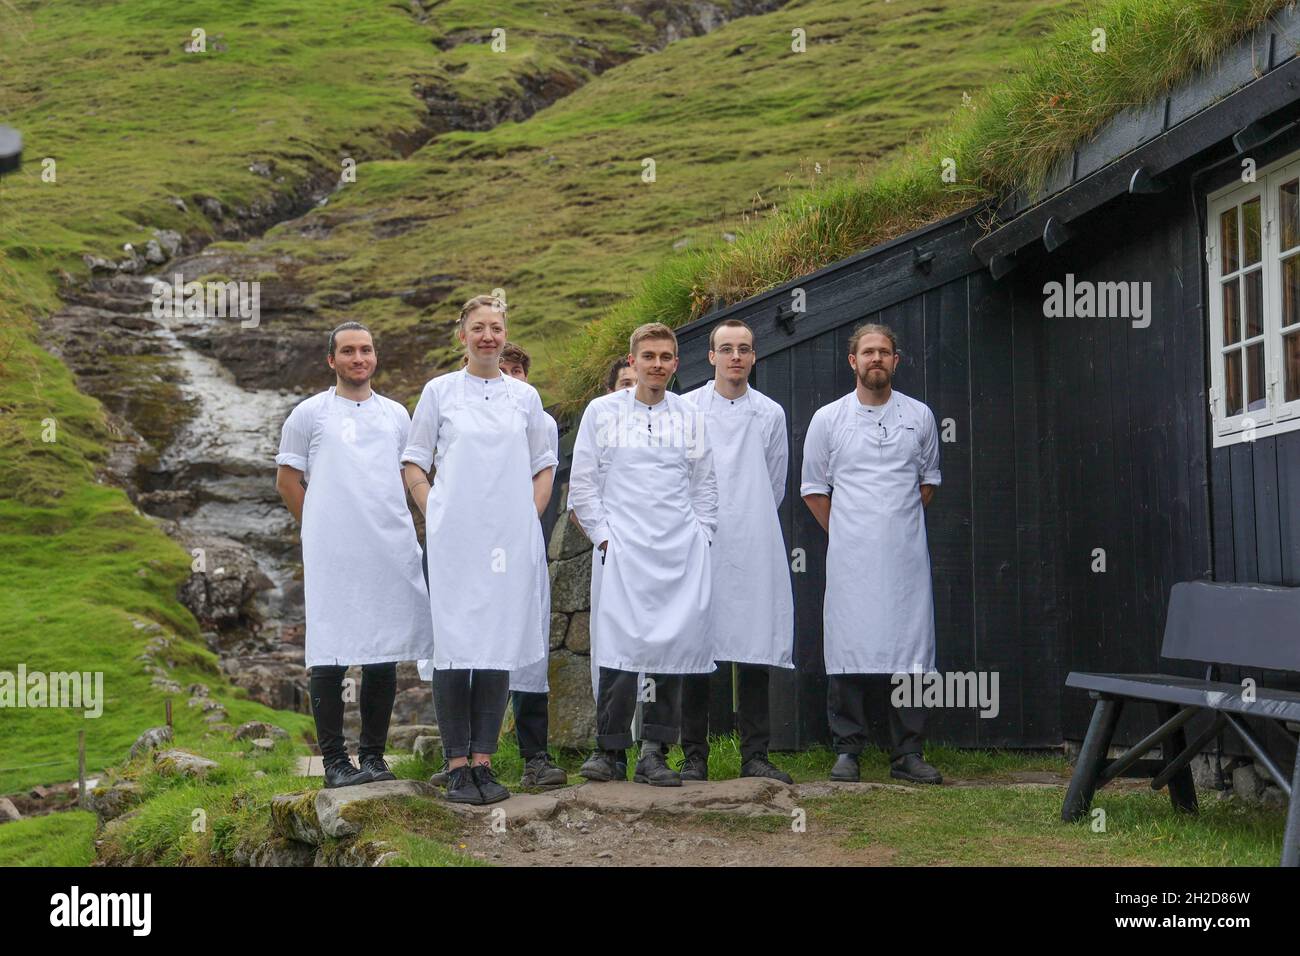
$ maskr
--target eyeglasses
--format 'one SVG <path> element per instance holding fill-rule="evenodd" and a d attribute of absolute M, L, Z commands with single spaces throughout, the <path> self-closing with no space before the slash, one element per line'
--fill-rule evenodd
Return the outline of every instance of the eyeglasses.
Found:
<path fill-rule="evenodd" d="M 754 354 L 754 350 L 751 346 L 744 345 L 734 348 L 728 344 L 715 349 L 716 354 L 724 356 L 730 356 L 734 353 L 744 357 Z"/>

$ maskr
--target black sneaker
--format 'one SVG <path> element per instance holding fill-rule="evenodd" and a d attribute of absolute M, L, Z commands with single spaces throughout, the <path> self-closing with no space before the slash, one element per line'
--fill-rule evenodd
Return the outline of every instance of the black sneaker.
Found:
<path fill-rule="evenodd" d="M 524 788 L 552 788 L 564 786 L 567 782 L 567 775 L 565 771 L 554 764 L 549 754 L 544 752 L 531 756 L 526 762 L 520 785 Z"/>
<path fill-rule="evenodd" d="M 682 783 L 682 776 L 668 766 L 664 753 L 660 749 L 643 750 L 635 768 L 634 777 L 634 782 L 665 787 L 679 787 Z"/>
<path fill-rule="evenodd" d="M 360 762 L 362 770 L 370 773 L 372 781 L 389 781 L 397 779 L 388 766 L 382 756 L 374 755 L 366 755 L 361 758 Z"/>
<path fill-rule="evenodd" d="M 692 781 L 708 781 L 708 769 L 707 758 L 699 754 L 686 754 L 684 758 L 680 772 L 680 778 L 683 782 Z"/>
<path fill-rule="evenodd" d="M 428 783 L 433 786 L 441 788 L 447 786 L 450 772 L 448 762 L 445 757 L 441 769 L 433 774 L 429 779 Z"/>
<path fill-rule="evenodd" d="M 488 804 L 502 801 L 510 798 L 510 791 L 497 781 L 494 769 L 488 764 L 479 763 L 473 767 L 472 772 L 473 780 L 482 796 L 482 804 Z"/>
<path fill-rule="evenodd" d="M 325 787 L 329 789 L 365 784 L 371 782 L 372 778 L 368 771 L 354 767 L 349 759 L 344 758 L 324 764 Z"/>
<path fill-rule="evenodd" d="M 860 781 L 859 759 L 856 754 L 843 753 L 839 754 L 836 762 L 830 774 L 830 780 L 840 782 L 856 782 Z"/>
<path fill-rule="evenodd" d="M 589 781 L 594 782 L 606 782 L 616 780 L 626 780 L 626 760 L 620 761 L 618 752 L 596 749 L 580 768 L 579 774 Z"/>
<path fill-rule="evenodd" d="M 763 777 L 777 780 L 787 784 L 793 784 L 793 779 L 786 773 L 775 766 L 765 757 L 753 757 L 743 764 L 740 771 L 740 777 Z"/>
<path fill-rule="evenodd" d="M 472 769 L 466 764 L 449 770 L 445 798 L 450 802 L 478 805 L 485 803 L 482 793 L 476 783 Z"/>
<path fill-rule="evenodd" d="M 908 753 L 891 762 L 890 777 L 920 784 L 942 784 L 942 777 L 939 771 L 924 760 L 919 753 Z"/>

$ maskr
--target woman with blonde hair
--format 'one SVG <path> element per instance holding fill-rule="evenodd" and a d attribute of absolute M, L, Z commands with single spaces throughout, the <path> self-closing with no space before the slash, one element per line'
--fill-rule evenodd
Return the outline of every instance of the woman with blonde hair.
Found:
<path fill-rule="evenodd" d="M 549 621 L 544 621 L 536 587 L 545 573 L 539 518 L 550 498 L 556 457 L 551 447 L 549 422 L 536 389 L 501 372 L 498 362 L 506 342 L 506 308 L 499 299 L 484 295 L 471 298 L 461 310 L 457 334 L 468 360 L 464 368 L 432 379 L 424 388 L 414 413 L 409 441 L 402 456 L 407 486 L 426 518 L 427 571 L 434 636 L 432 679 L 434 703 L 448 767 L 447 800 L 473 804 L 492 803 L 509 797 L 491 766 L 508 697 L 510 673 L 542 659 L 547 654 Z"/>

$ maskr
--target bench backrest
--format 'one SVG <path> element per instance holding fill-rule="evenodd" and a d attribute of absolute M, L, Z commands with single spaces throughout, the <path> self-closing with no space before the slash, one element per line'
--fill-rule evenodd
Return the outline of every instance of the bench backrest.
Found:
<path fill-rule="evenodd" d="M 1300 589 L 1268 585 L 1194 581 L 1175 584 L 1171 591 L 1161 655 L 1167 658 L 1226 664 L 1269 670 L 1300 671 Z"/>

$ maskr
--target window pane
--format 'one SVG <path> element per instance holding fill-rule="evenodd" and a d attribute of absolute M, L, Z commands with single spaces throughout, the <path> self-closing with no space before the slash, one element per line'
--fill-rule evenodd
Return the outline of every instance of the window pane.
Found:
<path fill-rule="evenodd" d="M 1293 179 L 1279 187 L 1278 191 L 1282 251 L 1295 247 L 1300 241 L 1300 203 L 1297 198 L 1300 194 L 1300 180 Z"/>
<path fill-rule="evenodd" d="M 1282 262 L 1281 276 L 1282 290 L 1282 308 L 1281 323 L 1282 327 L 1288 327 L 1300 321 L 1300 256 L 1293 256 Z"/>
<path fill-rule="evenodd" d="M 1260 261 L 1261 247 L 1260 214 L 1260 199 L 1256 197 L 1242 205 L 1244 251 L 1243 264 L 1248 265 L 1254 264 Z"/>
<path fill-rule="evenodd" d="M 1240 340 L 1240 321 L 1239 294 L 1238 290 L 1239 279 L 1234 279 L 1222 284 L 1223 310 L 1223 345 L 1230 345 Z"/>
<path fill-rule="evenodd" d="M 1248 411 L 1257 411 L 1265 408 L 1264 373 L 1264 360 L 1263 343 L 1247 346 L 1247 379 Z"/>
<path fill-rule="evenodd" d="M 1300 333 L 1294 333 L 1284 337 L 1283 341 L 1284 345 L 1283 356 L 1285 388 L 1285 402 L 1300 400 Z"/>
<path fill-rule="evenodd" d="M 1244 411 L 1244 405 L 1242 399 L 1242 354 L 1240 349 L 1227 354 L 1224 358 L 1225 364 L 1225 414 L 1229 417 L 1240 414 Z"/>
<path fill-rule="evenodd" d="M 1262 334 L 1262 270 L 1257 270 L 1243 276 L 1245 299 L 1245 305 L 1244 314 L 1246 327 L 1245 336 L 1248 338 Z"/>
<path fill-rule="evenodd" d="M 1239 261 L 1237 206 L 1221 213 L 1221 233 L 1220 237 L 1222 270 L 1223 275 L 1237 270 Z"/>

